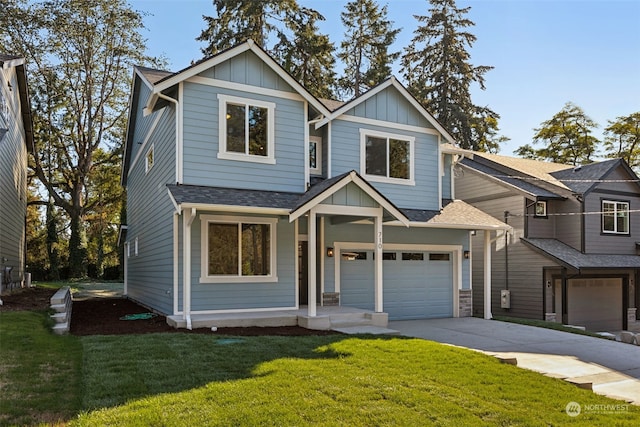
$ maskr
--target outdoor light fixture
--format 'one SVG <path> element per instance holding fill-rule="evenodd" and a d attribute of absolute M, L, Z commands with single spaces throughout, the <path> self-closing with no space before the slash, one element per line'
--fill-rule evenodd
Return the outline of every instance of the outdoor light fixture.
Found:
<path fill-rule="evenodd" d="M 332 247 L 327 247 L 327 257 L 334 257 L 334 248 Z"/>
<path fill-rule="evenodd" d="M 470 257 L 470 251 L 466 250 L 463 253 L 464 259 L 469 259 Z"/>

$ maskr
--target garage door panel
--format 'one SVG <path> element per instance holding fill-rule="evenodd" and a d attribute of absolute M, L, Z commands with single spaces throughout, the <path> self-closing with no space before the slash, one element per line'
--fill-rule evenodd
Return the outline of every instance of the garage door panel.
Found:
<path fill-rule="evenodd" d="M 622 278 L 592 278 L 590 279 L 572 279 L 568 281 L 568 320 L 570 324 L 585 326 L 589 330 L 605 331 L 609 330 L 613 331 L 622 329 Z"/>
<path fill-rule="evenodd" d="M 341 267 L 340 271 L 341 279 L 341 305 L 349 307 L 355 307 L 370 310 L 374 310 L 375 306 L 374 283 L 374 268 L 371 253 L 367 253 L 367 260 L 358 259 L 348 261 L 341 258 Z"/>

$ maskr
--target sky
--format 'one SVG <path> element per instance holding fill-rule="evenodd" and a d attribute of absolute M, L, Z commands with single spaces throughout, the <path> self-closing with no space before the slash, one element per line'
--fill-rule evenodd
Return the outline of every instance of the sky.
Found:
<path fill-rule="evenodd" d="M 500 134 L 512 139 L 501 146 L 500 154 L 509 155 L 520 146 L 532 143 L 535 128 L 561 110 L 567 101 L 576 104 L 600 126 L 593 134 L 600 140 L 608 121 L 640 111 L 640 0 L 457 0 L 458 8 L 471 7 L 467 17 L 476 24 L 468 30 L 478 38 L 470 50 L 472 66 L 486 65 L 495 67 L 485 75 L 485 91 L 476 86 L 472 88 L 472 100 L 474 104 L 488 107 L 500 115 Z M 147 13 L 143 35 L 147 40 L 148 54 L 167 58 L 171 71 L 177 71 L 202 58 L 201 49 L 205 44 L 195 40 L 205 26 L 202 15 L 215 16 L 215 11 L 212 0 L 129 0 L 133 8 Z M 414 15 L 428 15 L 429 4 L 427 0 L 378 0 L 379 5 L 388 5 L 388 17 L 401 31 L 392 47 L 392 51 L 401 51 L 409 44 L 418 25 Z M 338 48 L 345 32 L 340 19 L 346 0 L 299 0 L 300 4 L 314 8 L 327 19 L 319 24 L 321 33 L 327 34 Z M 396 63 L 393 74 L 403 82 L 401 68 Z"/>

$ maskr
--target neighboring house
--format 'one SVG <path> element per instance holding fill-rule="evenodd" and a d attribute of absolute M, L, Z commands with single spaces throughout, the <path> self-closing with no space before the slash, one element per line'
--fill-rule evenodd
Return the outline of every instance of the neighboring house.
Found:
<path fill-rule="evenodd" d="M 24 279 L 26 252 L 26 217 L 27 195 L 27 154 L 33 145 L 33 131 L 24 61 L 24 58 L 0 53 L 0 225 L 0 293 L 15 286 L 21 286 Z"/>
<path fill-rule="evenodd" d="M 578 167 L 481 153 L 474 153 L 460 162 L 456 180 L 456 196 L 497 218 L 507 222 L 515 229 L 508 236 L 495 239 L 495 252 L 492 259 L 493 279 L 492 314 L 550 320 L 585 327 L 591 330 L 612 330 L 638 328 L 636 307 L 640 304 L 640 292 L 635 291 L 640 269 L 640 184 L 636 175 L 624 161 L 619 159 L 609 160 Z M 474 284 L 480 283 L 483 272 L 473 268 Z M 474 302 L 482 300 L 482 289 L 474 287 Z M 483 306 L 474 303 L 474 315 L 483 315 Z M 511 291 L 509 296 L 500 295 L 503 290 Z"/>
<path fill-rule="evenodd" d="M 452 138 L 393 78 L 346 104 L 316 99 L 251 40 L 175 73 L 135 67 L 122 179 L 127 191 L 127 225 L 123 227 L 126 252 L 125 283 L 127 296 L 169 316 L 170 324 L 191 328 L 195 318 L 200 326 L 224 313 L 274 313 L 308 307 L 307 327 L 324 328 L 317 308 L 328 305 L 355 307 L 386 314 L 390 319 L 470 316 L 470 231 L 475 230 L 501 230 L 508 226 L 461 201 L 453 201 L 452 162 L 458 150 L 446 143 Z"/>

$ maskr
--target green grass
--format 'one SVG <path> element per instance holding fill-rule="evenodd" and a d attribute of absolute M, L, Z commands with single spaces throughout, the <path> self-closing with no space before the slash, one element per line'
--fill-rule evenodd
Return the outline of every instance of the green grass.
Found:
<path fill-rule="evenodd" d="M 545 328 L 576 334 L 590 336 L 605 339 L 603 336 L 593 332 L 570 327 L 568 327 L 560 323 L 533 319 L 516 318 L 504 316 L 494 316 L 493 320 L 515 323 L 525 325 Z"/>
<path fill-rule="evenodd" d="M 48 333 L 45 313 L 0 313 L 0 344 L 2 396 L 0 425 L 63 421 L 80 426 L 111 425 L 131 426 L 256 425 L 334 425 L 357 426 L 386 425 L 449 425 L 453 426 L 494 425 L 639 425 L 640 407 L 627 406 L 612 413 L 584 413 L 572 419 L 565 412 L 566 403 L 574 401 L 584 405 L 602 405 L 623 404 L 558 380 L 500 363 L 495 359 L 476 352 L 417 339 L 334 336 L 311 337 L 228 337 L 194 334 L 158 334 L 121 336 L 61 337 Z"/>

